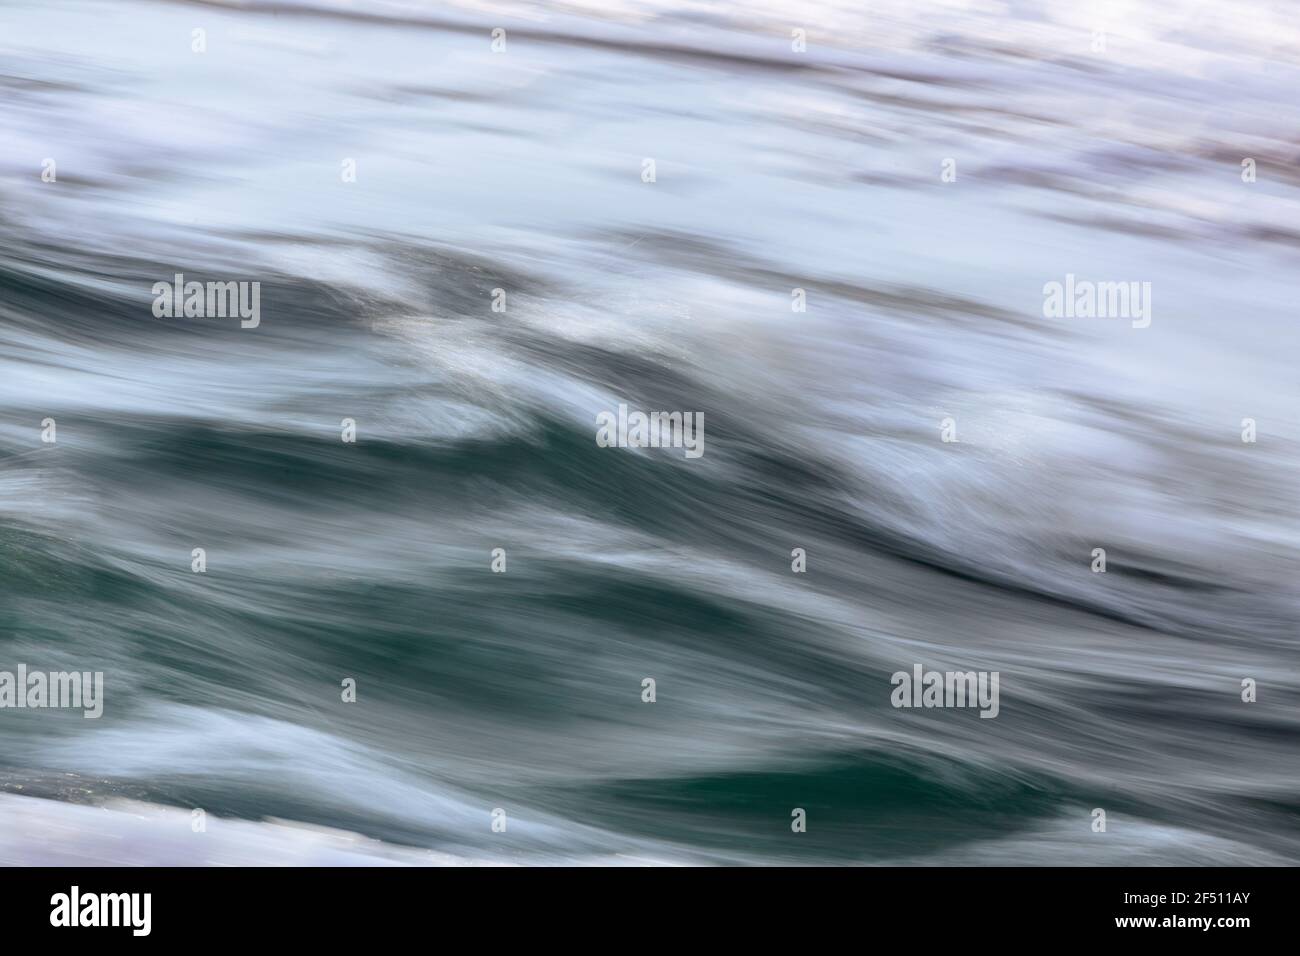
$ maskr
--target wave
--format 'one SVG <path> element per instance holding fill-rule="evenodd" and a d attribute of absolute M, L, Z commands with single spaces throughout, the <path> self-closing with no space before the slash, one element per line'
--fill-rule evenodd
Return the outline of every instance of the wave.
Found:
<path fill-rule="evenodd" d="M 1300 463 L 1286 225 L 1300 182 L 1281 169 L 1294 144 L 1275 119 L 1233 104 L 1289 102 L 1294 57 L 1215 4 L 1115 31 L 1118 49 L 1161 53 L 1128 65 L 1091 61 L 1073 8 L 993 19 L 977 4 L 942 16 L 825 6 L 850 20 L 796 61 L 784 7 L 737 13 L 656 2 L 596 11 L 519 7 L 508 56 L 491 54 L 482 12 L 375 4 L 130 4 L 106 17 L 93 44 L 61 4 L 17 6 L 0 117 L 14 133 L 0 203 L 0 663 L 106 672 L 105 714 L 6 711 L 0 729 L 0 815 L 34 824 L 0 828 L 4 862 L 61 861 L 78 848 L 99 862 L 616 863 L 1290 862 L 1300 858 L 1296 812 L 1298 520 L 1292 476 Z M 1042 285 L 1067 274 L 1131 276 L 1157 290 L 1149 329 L 1044 319 Z M 1000 717 L 891 707 L 891 675 L 914 666 L 1001 673 Z M 703 413 L 708 453 L 598 447 L 595 416 L 620 404 Z M 262 322 L 154 317 L 152 286 L 175 276 L 261 282 Z M 207 59 L 166 43 L 208 23 Z M 1267 171 L 1253 191 L 1238 177 L 1243 148 Z M 211 842 L 197 846 L 187 823 L 194 807 L 209 813 Z M 938 163 L 956 152 L 958 181 L 943 185 Z M 44 153 L 58 158 L 58 181 L 38 179 Z M 1261 440 L 1241 442 L 1242 418 L 1258 420 Z M 1111 814 L 1111 832 L 1091 833 L 1096 807 Z M 1241 701 L 1242 678 L 1258 679 L 1258 701 Z M 657 182 L 640 180 L 645 157 L 659 159 Z M 150 48 L 158 62 L 104 53 Z M 1203 123 L 1207 102 L 1233 115 Z"/>

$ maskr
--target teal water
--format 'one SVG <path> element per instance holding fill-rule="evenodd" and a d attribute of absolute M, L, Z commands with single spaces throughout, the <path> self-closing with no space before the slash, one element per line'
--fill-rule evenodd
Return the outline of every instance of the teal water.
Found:
<path fill-rule="evenodd" d="M 0 667 L 104 671 L 106 713 L 0 710 L 0 862 L 195 862 L 1158 863 L 1293 863 L 1300 858 L 1297 615 L 1295 251 L 1295 15 L 1280 6 L 1200 4 L 1112 17 L 1103 58 L 1074 5 L 701 10 L 666 3 L 614 9 L 58 2 L 6 5 L 0 51 L 0 411 Z M 1042 286 L 1067 274 L 1153 283 L 1152 325 L 1044 319 Z M 890 674 L 913 666 L 1001 673 L 1000 716 L 891 708 Z M 262 323 L 153 317 L 151 286 L 175 275 L 261 282 Z M 597 447 L 595 415 L 618 405 L 703 412 L 707 453 Z M 795 14 L 810 23 L 807 55 L 789 50 Z M 1258 181 L 1241 182 L 1243 155 L 1258 158 Z M 1260 423 L 1257 444 L 1239 440 L 1245 416 Z M 807 550 L 808 573 L 791 573 L 791 549 Z M 1097 546 L 1110 555 L 1105 576 L 1088 569 Z M 1259 681 L 1258 701 L 1241 702 L 1242 677 Z M 496 24 L 510 35 L 505 54 L 489 49 Z M 807 290 L 808 312 L 791 312 L 791 289 Z M 957 182 L 940 181 L 943 158 L 957 158 Z M 961 442 L 938 440 L 951 415 Z"/>

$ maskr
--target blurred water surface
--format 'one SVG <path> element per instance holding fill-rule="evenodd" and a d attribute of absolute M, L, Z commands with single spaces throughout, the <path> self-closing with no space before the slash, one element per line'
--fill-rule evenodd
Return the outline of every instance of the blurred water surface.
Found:
<path fill-rule="evenodd" d="M 1293 863 L 1300 859 L 1297 638 L 1297 297 L 1300 14 L 1285 3 L 609 4 L 85 3 L 7 2 L 0 46 L 0 666 L 105 671 L 106 715 L 5 710 L 0 721 L 0 861 L 179 862 Z M 1001 672 L 1001 715 L 891 709 L 889 675 L 913 666 Z M 597 448 L 595 415 L 618 404 L 704 413 L 706 455 Z M 153 317 L 151 286 L 175 275 L 262 282 L 262 323 Z M 1152 283 L 1152 322 L 1043 318 L 1043 284 L 1066 276 Z M 209 834 L 190 832 L 190 807 L 210 813 Z M 58 444 L 39 444 L 43 418 L 58 420 Z M 1092 807 L 1108 810 L 1108 834 L 1090 833 Z M 808 574 L 790 574 L 793 547 L 808 550 Z M 1241 678 L 1259 680 L 1259 702 L 1241 703 Z M 1108 573 L 1090 573 L 1092 548 L 1107 548 Z M 808 810 L 808 833 L 789 832 L 793 807 Z M 342 678 L 358 680 L 357 704 L 339 701 Z M 938 441 L 945 417 L 957 420 L 959 444 Z M 341 419 L 357 420 L 358 443 L 339 442 Z M 190 572 L 192 548 L 207 549 L 208 573 Z M 491 833 L 492 808 L 507 809 L 508 833 Z M 508 573 L 489 572 L 495 547 L 507 549 Z M 642 678 L 656 678 L 658 702 L 641 703 Z M 1259 442 L 1241 443 L 1244 417 L 1258 421 Z"/>

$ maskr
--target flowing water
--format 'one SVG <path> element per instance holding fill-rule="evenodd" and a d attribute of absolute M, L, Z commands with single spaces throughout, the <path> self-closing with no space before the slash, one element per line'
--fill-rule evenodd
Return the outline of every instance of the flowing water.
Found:
<path fill-rule="evenodd" d="M 1300 860 L 1300 404 L 1295 326 L 1300 258 L 1300 9 L 1266 3 L 622 4 L 5 2 L 0 14 L 0 669 L 103 671 L 105 712 L 0 709 L 0 863 L 524 862 L 829 863 L 1294 863 Z M 1000 673 L 1000 713 L 893 708 L 890 675 L 914 667 Z M 706 452 L 597 447 L 595 416 L 618 407 L 702 413 Z M 1150 321 L 1044 317 L 1044 284 L 1070 276 L 1150 283 Z M 261 282 L 260 323 L 153 315 L 153 285 L 185 278 Z"/>

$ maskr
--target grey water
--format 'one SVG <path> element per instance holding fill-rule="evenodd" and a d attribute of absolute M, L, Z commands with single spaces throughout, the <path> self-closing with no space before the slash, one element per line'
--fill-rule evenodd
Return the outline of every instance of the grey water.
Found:
<path fill-rule="evenodd" d="M 692 3 L 96 2 L 9 0 L 0 14 L 0 669 L 103 671 L 105 711 L 0 708 L 0 863 L 59 863 L 1255 864 L 1300 862 L 1300 337 L 1295 333 L 1300 253 L 1300 10 L 1276 3 Z M 891 706 L 891 675 L 917 666 L 1001 674 L 999 714 Z M 706 453 L 597 446 L 596 416 L 617 406 L 702 413 Z M 186 279 L 260 282 L 260 320 L 154 315 L 155 283 Z M 1149 320 L 1045 316 L 1044 286 L 1067 279 L 1150 283 Z"/>

